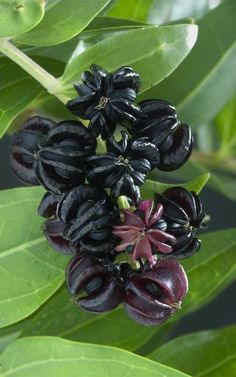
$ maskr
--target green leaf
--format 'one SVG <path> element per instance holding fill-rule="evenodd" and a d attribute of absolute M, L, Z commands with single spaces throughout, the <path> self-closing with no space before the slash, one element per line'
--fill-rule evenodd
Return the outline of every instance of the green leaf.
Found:
<path fill-rule="evenodd" d="M 47 116 L 51 117 L 55 120 L 60 121 L 64 121 L 65 119 L 70 120 L 68 119 L 78 120 L 78 118 L 71 113 L 62 102 L 61 102 L 55 97 L 54 96 L 45 94 L 40 100 L 38 106 L 36 102 L 36 111 L 41 112 Z"/>
<path fill-rule="evenodd" d="M 24 53 L 25 53 L 34 59 L 36 55 L 37 56 L 44 57 L 52 59 L 55 59 L 64 63 L 65 64 L 69 59 L 76 48 L 78 44 L 78 40 L 76 36 L 75 38 L 69 40 L 65 42 L 58 45 L 42 47 L 40 47 L 24 46 L 22 49 Z"/>
<path fill-rule="evenodd" d="M 189 1 L 183 0 L 175 0 L 173 3 L 173 0 L 155 0 L 151 9 L 148 20 L 151 23 L 157 24 L 161 24 L 173 21 L 191 17 L 195 19 L 198 19 L 208 12 L 212 8 L 216 6 L 211 0 L 187 0 Z"/>
<path fill-rule="evenodd" d="M 11 343 L 19 337 L 22 332 L 24 328 L 26 328 L 29 323 L 29 319 L 27 318 L 17 323 L 7 327 L 0 329 L 0 353 Z"/>
<path fill-rule="evenodd" d="M 49 248 L 42 233 L 41 224 L 42 221 L 37 214 L 37 207 L 43 192 L 40 188 L 19 188 L 17 189 L 7 190 L 0 192 L 0 236 L 1 240 L 0 249 L 1 268 L 0 281 L 0 286 L 5 288 L 0 290 L 0 327 L 4 327 L 14 323 L 28 316 L 32 313 L 48 299 L 60 286 L 64 279 L 64 271 L 67 260 L 65 256 L 59 254 Z"/>
<path fill-rule="evenodd" d="M 179 369 L 193 376 L 210 377 L 235 376 L 236 367 L 236 326 L 234 325 L 222 329 L 198 332 L 177 338 L 169 342 L 149 355 L 150 358 L 171 367 Z"/>
<path fill-rule="evenodd" d="M 105 6 L 110 0 L 67 0 L 68 1 L 58 0 L 53 2 L 49 2 L 43 19 L 37 27 L 33 30 L 17 39 L 19 42 L 30 45 L 39 46 L 46 46 L 55 45 L 66 41 L 72 38 L 83 30 L 90 22 Z"/>
<path fill-rule="evenodd" d="M 206 174 L 201 175 L 186 183 L 179 183 L 172 184 L 162 183 L 157 181 L 151 180 L 146 180 L 144 184 L 141 187 L 142 198 L 147 199 L 153 198 L 154 193 L 162 193 L 166 190 L 172 187 L 180 186 L 186 188 L 187 190 L 197 192 L 195 193 L 200 193 L 203 188 L 207 183 L 210 178 L 210 174 L 208 173 L 204 173 Z"/>
<path fill-rule="evenodd" d="M 24 71 L 14 63 L 4 59 L 0 59 L 0 75 L 1 79 L 0 86 L 0 138 L 2 137 L 9 127 L 12 121 L 34 100 L 44 91 L 40 84 L 34 80 Z M 61 65 L 55 60 L 43 58 L 39 62 L 45 64 L 45 68 L 57 74 L 61 72 Z"/>
<path fill-rule="evenodd" d="M 153 0 L 136 0 L 135 2 L 132 0 L 117 0 L 114 4 L 109 10 L 106 16 L 135 20 L 140 21 L 147 21 L 150 9 L 153 3 Z"/>
<path fill-rule="evenodd" d="M 78 376 L 83 377 L 93 376 L 100 377 L 106 375 L 110 377 L 130 376 L 143 377 L 177 377 L 186 376 L 186 374 L 123 350 L 104 346 L 72 342 L 58 338 L 50 337 L 35 337 L 31 338 L 25 338 L 18 340 L 9 346 L 0 358 L 2 376 L 21 377 L 33 377 L 52 376 L 63 377 L 67 376 L 74 377 Z"/>
<path fill-rule="evenodd" d="M 175 172 L 169 172 L 165 174 L 165 178 L 167 177 L 171 179 L 181 179 L 185 180 L 190 178 L 194 178 L 197 174 L 205 174 L 210 171 L 211 178 L 208 184 L 211 189 L 224 195 L 231 200 L 236 201 L 235 190 L 236 192 L 236 177 L 232 175 L 217 172 L 206 167 L 201 163 L 194 157 L 185 164 L 182 168 Z M 219 165 L 219 160 L 216 159 L 216 156 L 210 158 L 211 162 L 213 162 Z M 226 163 L 221 165 L 226 168 Z M 159 177 L 160 179 L 160 174 Z"/>
<path fill-rule="evenodd" d="M 183 303 L 182 310 L 178 312 L 174 318 L 176 320 L 186 314 L 198 309 L 209 302 L 215 297 L 229 284 L 235 279 L 236 265 L 236 228 L 220 231 L 207 233 L 199 236 L 202 242 L 202 245 L 200 251 L 190 258 L 182 261 L 181 262 L 187 273 L 189 281 L 189 292 Z"/>
<path fill-rule="evenodd" d="M 222 156 L 228 156 L 235 155 L 236 153 L 236 101 L 236 97 L 234 97 L 221 112 L 217 117 L 216 119 L 216 123 L 217 129 L 219 135 L 220 149 L 219 153 L 220 152 Z"/>
<path fill-rule="evenodd" d="M 43 91 L 41 85 L 36 82 L 26 73 L 19 67 L 13 63 L 8 61 L 2 60 L 0 62 L 0 73 L 1 77 L 0 88 L 0 137 L 2 137 L 12 122 L 16 117 L 19 114 Z"/>
<path fill-rule="evenodd" d="M 235 24 L 236 2 L 233 0 L 229 0 L 223 2 L 220 6 L 206 15 L 199 23 L 199 36 L 195 47 L 191 52 L 183 64 L 175 71 L 173 75 L 159 85 L 144 94 L 141 98 L 166 98 L 177 107 L 180 119 L 191 124 L 194 127 L 206 123 L 216 115 L 224 105 L 226 105 L 235 93 L 236 81 L 236 77 L 234 68 L 236 63 L 236 31 Z"/>
<path fill-rule="evenodd" d="M 61 81 L 61 91 L 65 93 L 68 89 L 73 96 L 75 92 L 71 90 L 73 81 L 80 80 L 81 73 L 88 68 L 93 61 L 109 70 L 114 70 L 123 65 L 132 65 L 133 68 L 138 71 L 142 78 L 142 91 L 146 90 L 154 85 L 172 72 L 177 67 L 190 51 L 196 41 L 197 33 L 197 27 L 194 25 L 175 25 L 164 27 L 148 27 L 140 29 L 123 32 L 99 42 L 86 50 L 68 63 Z"/>
<path fill-rule="evenodd" d="M 235 196 L 236 188 L 236 176 L 220 173 L 216 172 L 218 173 L 211 173 L 211 178 L 212 176 L 210 187 L 215 191 L 219 192 L 224 195 L 229 199 L 233 201 L 236 201 L 236 194 Z"/>
<path fill-rule="evenodd" d="M 47 303 L 33 319 L 29 325 L 24 331 L 22 336 L 27 336 L 44 335 L 57 336 L 76 341 L 114 346 L 129 350 L 134 350 L 138 348 L 148 341 L 154 334 L 162 328 L 146 327 L 138 324 L 129 318 L 121 307 L 111 312 L 98 315 L 89 313 L 81 310 L 76 305 L 72 303 L 69 294 L 67 290 L 63 290 Z"/>
<path fill-rule="evenodd" d="M 142 27 L 147 26 L 147 24 L 141 23 L 133 20 L 127 19 L 116 18 L 108 17 L 103 17 L 99 16 L 94 19 L 91 22 L 82 32 L 80 36 L 81 37 L 87 36 L 87 35 L 92 33 L 96 33 L 96 38 L 98 33 L 109 33 L 113 32 L 116 33 L 122 30 L 130 29 L 134 28 L 138 28 Z"/>
<path fill-rule="evenodd" d="M 0 38 L 7 37 L 7 38 L 21 34 L 26 32 L 31 29 L 39 23 L 42 18 L 44 14 L 44 0 L 5 0 L 0 2 Z"/>

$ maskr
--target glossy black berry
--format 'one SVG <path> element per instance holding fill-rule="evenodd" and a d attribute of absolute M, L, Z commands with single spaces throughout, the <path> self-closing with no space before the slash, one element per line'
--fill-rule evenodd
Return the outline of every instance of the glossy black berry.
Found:
<path fill-rule="evenodd" d="M 79 98 L 70 100 L 67 104 L 68 109 L 74 114 L 90 120 L 89 128 L 95 136 L 101 134 L 104 139 L 109 132 L 114 133 L 117 122 L 127 120 L 133 122 L 141 113 L 139 107 L 134 102 L 135 99 L 140 87 L 140 79 L 138 74 L 130 67 L 122 67 L 112 73 L 109 73 L 102 68 L 94 64 L 90 66 L 90 71 L 85 71 L 82 75 L 82 84 L 75 84 L 75 88 L 80 96 Z"/>
<path fill-rule="evenodd" d="M 86 159 L 95 153 L 96 144 L 96 140 L 88 131 L 81 122 L 73 121 L 65 121 L 58 124 L 55 128 L 50 131 L 45 139 L 39 145 L 34 164 L 34 170 L 38 180 L 47 190 L 56 194 L 60 194 L 68 190 L 73 187 L 77 186 L 85 181 L 86 169 Z"/>
<path fill-rule="evenodd" d="M 83 309 L 90 312 L 97 313 L 106 312 L 112 310 L 120 304 L 122 299 L 122 295 L 121 288 L 118 283 L 117 278 L 107 271 L 104 265 L 100 263 L 94 258 L 82 253 L 73 258 L 68 265 L 66 273 L 66 280 L 69 292 L 73 296 L 76 303 Z"/>
<path fill-rule="evenodd" d="M 163 205 L 163 218 L 167 224 L 167 231 L 173 235 L 176 239 L 176 243 L 173 246 L 173 252 L 172 257 L 181 259 L 192 255 L 199 250 L 201 243 L 199 239 L 195 237 L 196 230 L 200 228 L 202 225 L 205 214 L 202 208 L 202 204 L 199 196 L 194 192 L 190 192 L 182 187 L 176 187 L 166 190 L 162 195 L 158 194 L 155 194 L 155 202 Z"/>
<path fill-rule="evenodd" d="M 37 178 L 33 169 L 33 165 L 35 160 L 35 156 L 38 150 L 38 144 L 43 140 L 50 130 L 55 127 L 56 123 L 51 120 L 50 119 L 38 116 L 34 116 L 26 121 L 22 127 L 22 129 L 14 134 L 12 139 L 10 161 L 11 167 L 15 175 L 23 182 L 27 184 L 34 185 L 38 185 L 39 183 Z"/>
<path fill-rule="evenodd" d="M 115 239 L 112 233 L 112 227 L 119 217 L 119 213 L 114 204 L 108 196 L 105 190 L 91 185 L 80 185 L 66 194 L 58 204 L 57 215 L 58 217 L 65 226 L 63 233 L 64 238 L 71 242 L 74 245 L 79 245 L 81 249 L 99 258 L 104 258 L 113 248 L 115 241 Z"/>
<path fill-rule="evenodd" d="M 133 145 L 126 132 L 122 132 L 122 138 L 120 141 L 116 141 L 112 135 L 109 136 L 106 142 L 108 154 L 102 155 L 97 155 L 93 156 L 88 159 L 89 165 L 87 179 L 92 184 L 111 189 L 111 196 L 116 200 L 120 195 L 125 195 L 136 203 L 140 197 L 140 192 L 139 187 L 144 183 L 147 174 L 150 170 L 150 163 L 146 156 L 147 152 L 142 158 L 142 154 L 137 145 Z M 149 150 L 149 146 L 146 147 L 147 151 Z"/>
<path fill-rule="evenodd" d="M 176 170 L 184 164 L 190 156 L 192 151 L 193 138 L 191 133 L 191 129 L 188 125 L 180 123 L 177 118 L 177 114 L 175 109 L 169 102 L 162 100 L 146 100 L 139 103 L 139 105 L 142 111 L 142 117 L 136 120 L 131 131 L 134 135 L 134 139 L 146 138 L 150 142 L 157 148 L 159 156 L 158 160 L 152 162 L 152 168 L 156 167 L 160 170 L 167 171 Z"/>
<path fill-rule="evenodd" d="M 166 260 L 162 259 L 151 269 L 144 270 L 142 273 L 131 273 L 129 277 L 126 289 L 126 293 L 123 298 L 124 302 L 124 306 L 129 316 L 139 323 L 147 325 L 157 325 L 168 319 L 177 309 L 181 304 L 182 300 L 188 291 L 188 280 L 183 267 L 173 260 Z"/>
<path fill-rule="evenodd" d="M 63 223 L 59 220 L 55 218 L 53 218 L 48 220 L 44 223 L 43 232 L 45 237 L 48 242 L 49 245 L 55 250 L 63 254 L 68 255 L 74 255 L 80 252 L 80 250 L 79 246 L 75 245 L 71 242 L 65 238 L 63 234 L 65 229 L 65 224 Z"/>
<path fill-rule="evenodd" d="M 43 197 L 39 205 L 38 210 L 38 214 L 41 216 L 46 218 L 55 217 L 56 213 L 57 205 L 61 198 L 61 196 L 59 195 L 53 194 L 55 193 L 46 192 Z"/>

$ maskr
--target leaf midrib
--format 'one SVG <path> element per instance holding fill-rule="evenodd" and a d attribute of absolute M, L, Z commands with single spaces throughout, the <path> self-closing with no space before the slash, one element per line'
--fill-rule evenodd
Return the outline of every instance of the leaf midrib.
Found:
<path fill-rule="evenodd" d="M 25 242 L 11 248 L 0 251 L 0 258 L 3 258 L 10 255 L 15 253 L 23 249 L 27 249 L 27 248 L 43 243 L 41 242 L 45 242 L 45 238 L 42 236 L 40 237 L 39 237 L 30 241 Z"/>
<path fill-rule="evenodd" d="M 32 367 L 33 366 L 37 366 L 41 364 L 47 364 L 57 362 L 55 363 L 65 362 L 80 361 L 78 360 L 88 361 L 89 363 L 94 362 L 114 363 L 115 364 L 122 365 L 129 368 L 126 376 L 128 376 L 135 366 L 131 364 L 119 359 L 117 360 L 114 356 L 111 360 L 111 358 L 106 358 L 86 357 L 82 354 L 81 356 L 74 358 L 75 357 L 67 358 L 60 358 L 42 359 L 37 361 L 33 361 L 26 364 L 22 364 L 17 367 L 6 372 L 3 372 L 3 376 L 9 376 L 16 371 L 18 372 Z M 149 372 L 149 373 L 153 373 L 155 377 L 159 376 L 162 377 L 168 377 L 161 372 L 142 366 L 137 366 L 137 369 Z M 158 366 L 160 366 L 164 369 L 175 372 L 176 370 L 168 366 L 162 365 L 152 360 L 147 359 L 146 361 L 151 364 Z M 180 376 L 182 375 L 187 377 L 188 375 L 184 374 L 184 372 L 178 371 L 178 375 Z M 142 356 L 134 355 L 134 358 L 145 359 Z M 124 350 L 120 351 L 126 353 L 131 353 Z M 105 346 L 100 346 L 103 347 Z"/>
<path fill-rule="evenodd" d="M 37 295 L 41 292 L 55 284 L 62 279 L 61 278 L 60 276 L 52 280 L 47 284 L 38 288 L 33 291 L 18 295 L 18 296 L 11 297 L 6 299 L 1 299 L 0 302 L 0 308 L 3 304 L 4 307 L 4 303 L 20 300 L 22 300 L 22 298 L 28 297 L 37 294 Z M 9 325 L 16 323 L 16 322 L 12 323 L 9 323 Z M 26 318 L 25 316 L 20 319 Z M 33 306 L 35 306 L 34 302 L 33 304 L 32 302 Z M 31 311 L 30 314 L 32 313 Z M 28 310 L 27 308 L 26 310 Z M 63 275 L 63 272 L 62 273 Z"/>

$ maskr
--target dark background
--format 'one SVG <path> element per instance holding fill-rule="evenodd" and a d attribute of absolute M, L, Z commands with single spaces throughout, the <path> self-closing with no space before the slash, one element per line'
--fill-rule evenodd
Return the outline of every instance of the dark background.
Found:
<path fill-rule="evenodd" d="M 173 335 L 175 336 L 189 332 L 219 327 L 232 324 L 235 322 L 236 316 L 236 281 L 224 291 L 213 301 L 211 303 L 200 310 L 183 318 L 179 323 Z M 236 202 L 233 202 L 211 190 L 205 188 L 201 194 L 203 205 L 207 212 L 212 217 L 208 227 L 208 231 L 224 229 L 232 227 L 236 227 Z M 9 163 L 10 145 L 10 137 L 6 135 L 0 142 L 0 190 L 19 186 L 23 186 L 12 174 Z"/>

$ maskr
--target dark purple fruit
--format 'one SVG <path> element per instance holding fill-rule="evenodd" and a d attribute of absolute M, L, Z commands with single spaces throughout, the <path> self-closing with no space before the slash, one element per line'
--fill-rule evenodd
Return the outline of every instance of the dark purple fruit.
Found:
<path fill-rule="evenodd" d="M 57 205 L 61 198 L 61 196 L 59 195 L 53 194 L 55 193 L 46 192 L 43 197 L 39 205 L 38 210 L 38 214 L 41 216 L 46 218 L 55 217 L 56 213 Z"/>
<path fill-rule="evenodd" d="M 95 313 L 100 313 L 112 310 L 120 304 L 122 299 L 121 289 L 115 276 L 112 276 L 101 263 L 97 262 L 95 258 L 84 254 L 80 254 L 76 256 L 69 262 L 66 273 L 66 280 L 69 292 L 73 296 L 76 303 L 84 310 Z"/>
<path fill-rule="evenodd" d="M 180 259 L 191 256 L 199 250 L 201 243 L 199 239 L 195 237 L 196 230 L 202 227 L 205 214 L 202 208 L 202 204 L 199 196 L 194 192 L 190 192 L 182 187 L 174 187 L 165 191 L 162 195 L 158 194 L 155 194 L 155 202 L 163 205 L 163 218 L 167 224 L 167 231 L 173 235 L 176 239 L 176 243 L 173 247 L 173 252 L 172 257 Z"/>
<path fill-rule="evenodd" d="M 38 145 L 47 135 L 49 131 L 55 127 L 56 123 L 50 119 L 38 116 L 35 116 L 28 119 L 23 125 L 21 130 L 14 133 L 12 140 L 11 147 L 10 163 L 13 171 L 17 178 L 26 184 L 35 185 L 39 184 L 38 180 L 33 169 L 33 165 L 35 160 L 35 156 L 38 151 Z"/>
<path fill-rule="evenodd" d="M 34 165 L 34 170 L 38 180 L 45 189 L 56 194 L 60 194 L 82 183 L 84 183 L 86 174 L 86 159 L 95 153 L 96 143 L 96 139 L 92 136 L 81 122 L 73 121 L 63 121 L 57 125 L 54 129 L 49 132 L 45 140 L 40 143 L 36 158 Z"/>
<path fill-rule="evenodd" d="M 146 100 L 139 103 L 143 116 L 136 120 L 131 131 L 134 135 L 134 139 L 146 138 L 150 143 L 154 144 L 158 152 L 159 158 L 154 161 L 150 160 L 152 167 L 153 168 L 157 167 L 159 170 L 168 171 L 176 170 L 184 164 L 190 156 L 192 151 L 193 138 L 191 133 L 191 129 L 188 125 L 182 124 L 178 121 L 175 108 L 169 103 L 163 100 Z"/>
<path fill-rule="evenodd" d="M 161 259 L 152 269 L 144 270 L 141 274 L 135 273 L 131 274 L 128 282 L 126 295 L 124 297 L 124 306 L 129 316 L 137 322 L 146 325 L 156 325 L 165 321 L 180 307 L 182 300 L 188 292 L 188 280 L 183 267 L 173 260 L 167 260 Z"/>
<path fill-rule="evenodd" d="M 65 228 L 65 224 L 63 224 L 60 220 L 56 219 L 49 219 L 44 223 L 44 227 L 43 229 L 44 235 L 47 240 L 49 245 L 55 250 L 63 254 L 68 255 L 73 255 L 77 254 L 80 250 L 80 248 L 74 245 L 68 240 L 64 238 L 63 233 Z"/>
<path fill-rule="evenodd" d="M 105 257 L 113 248 L 115 240 L 112 234 L 112 227 L 119 217 L 119 213 L 114 204 L 108 196 L 105 190 L 91 185 L 80 185 L 69 192 L 62 198 L 58 205 L 57 216 L 65 225 L 63 232 L 63 236 L 74 245 L 79 245 L 83 251 L 84 250 L 97 257 Z"/>

